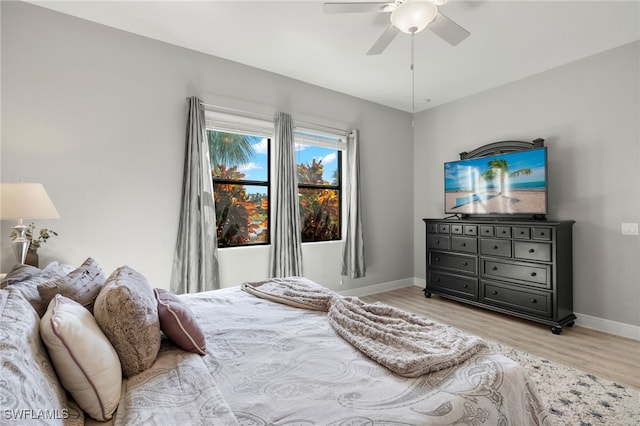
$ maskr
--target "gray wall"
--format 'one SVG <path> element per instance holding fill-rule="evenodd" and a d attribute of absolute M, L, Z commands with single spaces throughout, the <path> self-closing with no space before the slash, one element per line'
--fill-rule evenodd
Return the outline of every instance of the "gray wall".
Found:
<path fill-rule="evenodd" d="M 415 117 L 414 144 L 414 171 L 415 277 L 425 278 L 424 217 L 441 217 L 443 210 L 443 162 L 459 159 L 458 153 L 492 142 L 503 140 L 531 140 L 540 137 L 547 141 L 549 163 L 549 195 L 550 219 L 575 219 L 574 232 L 574 308 L 578 315 L 589 316 L 640 326 L 640 240 L 638 236 L 621 236 L 621 222 L 640 222 L 640 107 L 639 62 L 640 43 L 636 42 L 470 97 L 429 110 Z"/>
<path fill-rule="evenodd" d="M 37 223 L 61 232 L 41 250 L 42 263 L 54 260 L 77 265 L 91 255 L 108 271 L 126 263 L 144 273 L 155 287 L 168 287 L 179 209 L 187 96 L 196 95 L 208 102 L 272 112 L 285 111 L 297 118 L 361 129 L 363 195 L 368 277 L 339 284 L 340 245 L 305 246 L 305 269 L 312 277 L 330 287 L 346 291 L 388 282 L 410 282 L 413 276 L 424 279 L 424 217 L 441 217 L 443 209 L 442 163 L 457 158 L 458 153 L 495 140 L 545 138 L 550 151 L 550 218 L 574 219 L 575 309 L 579 314 L 639 326 L 640 238 L 620 235 L 620 222 L 640 222 L 640 188 L 638 43 L 618 48 L 499 88 L 417 114 L 412 134 L 409 114 L 245 66 L 98 25 L 27 4 L 2 1 L 1 5 L 2 95 L 1 181 L 31 181 L 44 183 L 63 218 Z M 267 275 L 265 250 L 236 249 L 221 253 L 221 272 L 227 286 Z M 1 270 L 6 271 L 14 262 L 7 238 L 11 224 L 3 221 L 0 232 Z"/>
<path fill-rule="evenodd" d="M 55 260 L 76 265 L 92 255 L 107 273 L 125 263 L 145 274 L 154 286 L 168 288 L 179 214 L 186 119 L 186 97 L 196 95 L 208 103 L 252 107 L 268 112 L 285 111 L 297 118 L 361 129 L 361 152 L 368 277 L 357 280 L 345 280 L 342 290 L 413 278 L 413 259 L 412 188 L 412 135 L 409 114 L 256 69 L 84 21 L 28 4 L 2 1 L 2 181 L 43 182 L 63 218 L 36 224 L 54 228 L 61 236 L 51 239 L 40 252 L 42 263 Z M 244 279 L 266 278 L 266 252 L 234 249 L 222 255 L 221 274 L 229 279 L 224 286 L 237 285 Z M 304 248 L 309 271 L 323 270 L 321 283 L 334 288 L 339 286 L 340 244 Z M 2 271 L 6 272 L 14 262 L 8 237 L 10 223 L 1 223 Z"/>

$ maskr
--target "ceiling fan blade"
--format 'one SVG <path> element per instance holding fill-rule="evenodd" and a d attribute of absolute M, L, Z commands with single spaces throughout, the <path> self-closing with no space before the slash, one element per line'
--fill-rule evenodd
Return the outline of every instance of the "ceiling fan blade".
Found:
<path fill-rule="evenodd" d="M 389 26 L 378 39 L 367 53 L 367 55 L 377 55 L 383 52 L 400 31 L 395 27 L 393 25 L 389 25 Z"/>
<path fill-rule="evenodd" d="M 323 6 L 324 13 L 350 13 L 389 12 L 388 8 L 392 6 L 393 2 L 366 2 L 364 3 L 324 3 Z"/>
<path fill-rule="evenodd" d="M 439 36 L 450 44 L 454 46 L 458 44 L 469 36 L 471 33 L 441 13 L 438 13 L 435 18 L 427 27 L 430 30 Z"/>

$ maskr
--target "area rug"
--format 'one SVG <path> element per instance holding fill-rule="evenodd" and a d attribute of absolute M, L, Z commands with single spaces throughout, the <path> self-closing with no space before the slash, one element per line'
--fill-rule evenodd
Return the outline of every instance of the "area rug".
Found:
<path fill-rule="evenodd" d="M 541 397 L 550 411 L 552 420 L 555 425 L 588 426 L 602 425 L 611 426 L 635 426 L 640 425 L 640 390 L 632 387 L 619 384 L 573 368 L 544 359 L 496 342 L 489 342 L 490 348 L 514 360 L 524 367 L 531 378 L 536 384 Z"/>

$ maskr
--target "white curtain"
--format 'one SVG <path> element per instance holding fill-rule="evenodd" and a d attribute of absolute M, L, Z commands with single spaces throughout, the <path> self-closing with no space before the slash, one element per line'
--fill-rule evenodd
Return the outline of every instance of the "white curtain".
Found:
<path fill-rule="evenodd" d="M 357 129 L 350 132 L 347 137 L 347 166 L 348 178 L 347 193 L 345 199 L 347 204 L 346 225 L 346 236 L 343 248 L 343 254 L 342 275 L 352 278 L 357 278 L 364 277 L 366 271 L 364 253 L 364 245 L 361 215 L 360 186 L 359 177 L 360 173 L 359 162 L 359 132 Z"/>
<path fill-rule="evenodd" d="M 189 104 L 183 182 L 182 204 L 170 287 L 172 292 L 180 294 L 205 291 L 219 288 L 219 273 L 218 268 L 215 211 L 208 144 L 206 136 L 204 109 L 198 97 L 190 97 Z"/>
<path fill-rule="evenodd" d="M 297 176 L 295 153 L 293 120 L 289 114 L 283 113 L 278 113 L 275 118 L 275 142 L 274 146 L 275 168 L 274 181 L 272 195 L 272 235 L 270 277 L 302 276 L 302 257 L 300 219 L 298 199 Z"/>

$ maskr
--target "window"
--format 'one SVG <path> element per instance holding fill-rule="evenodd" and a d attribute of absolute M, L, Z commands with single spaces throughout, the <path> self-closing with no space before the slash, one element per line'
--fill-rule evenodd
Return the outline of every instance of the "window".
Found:
<path fill-rule="evenodd" d="M 207 129 L 207 133 L 214 191 L 218 247 L 269 244 L 269 161 L 270 141 L 268 137 L 229 131 L 214 129 Z"/>
<path fill-rule="evenodd" d="M 335 137 L 330 137 L 302 131 L 295 131 L 296 147 L 296 158 L 298 179 L 301 234 L 302 242 L 341 240 L 342 178 L 342 145 L 340 140 Z"/>
<path fill-rule="evenodd" d="M 265 245 L 270 243 L 270 173 L 270 152 L 274 123 L 256 119 L 213 111 L 205 111 L 206 127 L 215 202 L 218 248 Z M 342 152 L 347 148 L 343 135 L 321 134 L 316 131 L 297 128 L 294 135 L 296 147 L 296 161 L 302 242 L 341 240 L 342 196 Z"/>

